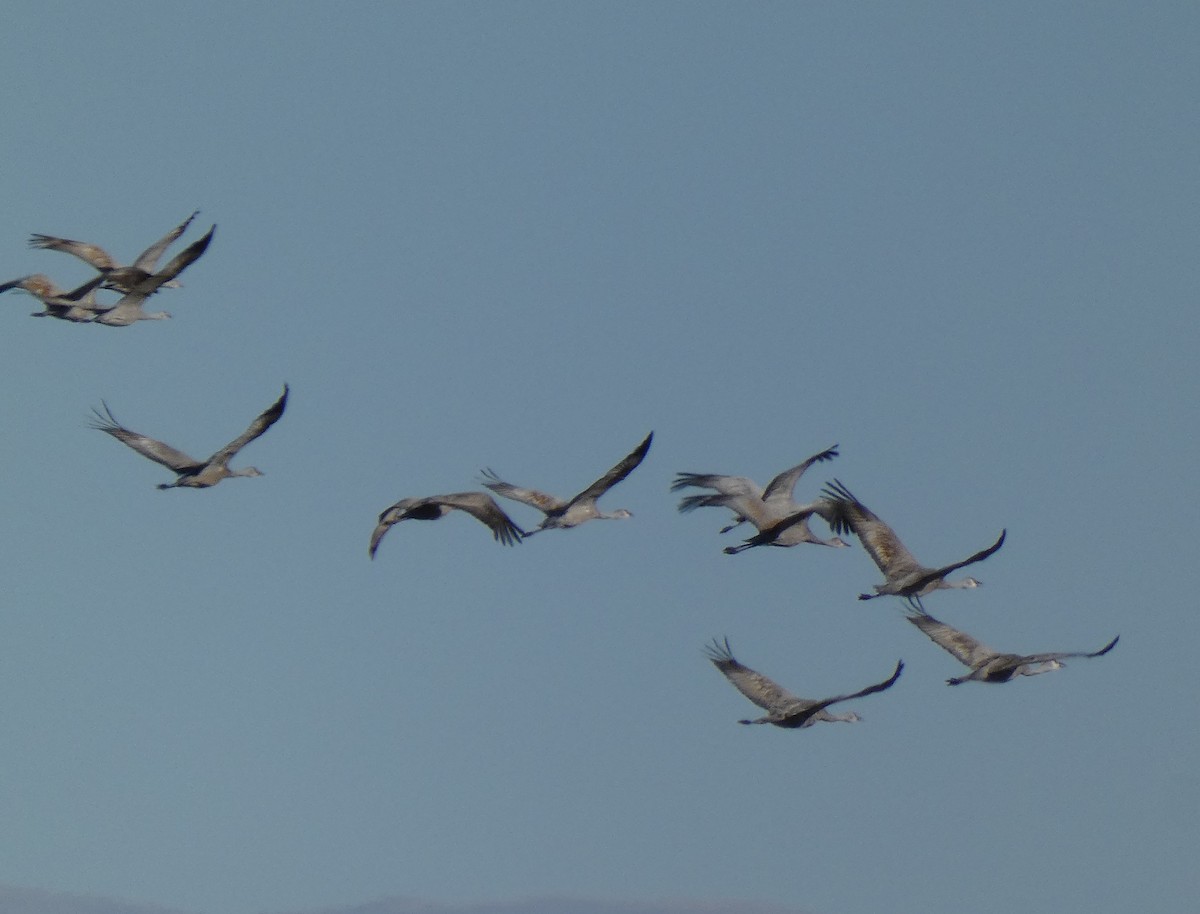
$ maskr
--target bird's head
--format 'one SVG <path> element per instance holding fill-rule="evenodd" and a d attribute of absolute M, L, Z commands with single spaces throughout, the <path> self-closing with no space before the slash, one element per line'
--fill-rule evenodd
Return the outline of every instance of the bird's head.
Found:
<path fill-rule="evenodd" d="M 1027 665 L 1021 669 L 1021 674 L 1030 676 L 1058 670 L 1066 665 L 1061 661 L 1056 659 L 1053 659 Z"/>

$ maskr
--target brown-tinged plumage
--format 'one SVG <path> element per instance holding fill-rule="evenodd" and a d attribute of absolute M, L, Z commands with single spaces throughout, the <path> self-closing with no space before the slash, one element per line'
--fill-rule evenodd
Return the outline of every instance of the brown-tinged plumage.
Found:
<path fill-rule="evenodd" d="M 436 520 L 456 510 L 465 512 L 489 527 L 496 541 L 508 545 L 519 544 L 526 533 L 510 519 L 491 496 L 482 492 L 464 492 L 402 499 L 379 514 L 378 523 L 372 534 L 369 546 L 369 556 L 373 559 L 382 538 L 393 525 L 405 520 Z"/>
<path fill-rule="evenodd" d="M 970 681 L 993 683 L 1007 682 L 1019 676 L 1031 676 L 1059 669 L 1065 665 L 1060 661 L 1069 658 L 1094 658 L 1108 653 L 1118 642 L 1119 635 L 1096 652 L 1052 652 L 1024 655 L 997 652 L 966 633 L 921 612 L 913 612 L 906 617 L 933 641 L 969 668 L 971 672 L 964 676 L 947 679 L 947 684 L 956 685 Z"/>
<path fill-rule="evenodd" d="M 104 287 L 124 293 L 132 291 L 135 286 L 154 274 L 157 263 L 167 248 L 180 237 L 198 214 L 198 210 L 140 254 L 131 265 L 121 266 L 105 249 L 93 244 L 41 234 L 32 234 L 29 245 L 34 248 L 59 251 L 78 257 L 101 272 Z M 163 286 L 176 287 L 180 284 L 171 279 L 162 282 Z"/>
<path fill-rule="evenodd" d="M 260 436 L 284 414 L 290 388 L 285 383 L 281 397 L 256 418 L 242 434 L 204 460 L 197 460 L 165 443 L 134 432 L 123 426 L 113 416 L 106 403 L 102 404 L 105 411 L 93 410 L 95 417 L 91 426 L 107 433 L 142 455 L 170 469 L 178 475 L 173 483 L 158 484 L 158 489 L 181 488 L 208 488 L 230 477 L 256 477 L 264 474 L 254 466 L 232 471 L 227 464 L 245 446 Z"/>
<path fill-rule="evenodd" d="M 142 309 L 145 300 L 201 256 L 211 242 L 216 227 L 214 224 L 202 238 L 190 245 L 177 255 L 161 270 L 139 281 L 110 309 L 97 316 L 96 322 L 109 326 L 127 326 L 141 320 L 166 319 L 171 316 L 167 311 L 147 312 Z"/>
<path fill-rule="evenodd" d="M 45 274 L 33 274 L 0 285 L 0 293 L 14 289 L 20 289 L 37 298 L 43 305 L 43 311 L 33 312 L 31 316 L 56 318 L 80 323 L 93 321 L 97 314 L 110 306 L 96 304 L 95 290 L 103 281 L 103 276 L 97 276 L 71 291 L 60 290 Z"/>
<path fill-rule="evenodd" d="M 739 724 L 770 724 L 783 728 L 806 728 L 818 721 L 856 722 L 861 719 L 853 712 L 837 715 L 829 713 L 826 708 L 834 704 L 861 697 L 888 689 L 897 681 L 905 665 L 901 659 L 891 676 L 886 680 L 853 693 L 817 700 L 798 698 L 767 677 L 743 665 L 734 658 L 727 637 L 721 643 L 715 639 L 705 650 L 707 657 L 744 696 L 768 712 L 766 716 L 756 719 L 742 719 Z"/>
<path fill-rule="evenodd" d="M 759 533 L 739 546 L 725 548 L 726 553 L 735 554 L 758 545 L 788 547 L 805 543 L 839 547 L 848 545 L 839 537 L 824 539 L 814 535 L 808 524 L 808 519 L 813 513 L 829 519 L 833 505 L 825 498 L 808 504 L 797 503 L 794 499 L 794 489 L 798 480 L 814 463 L 827 461 L 839 456 L 836 444 L 779 474 L 762 490 L 750 478 L 715 474 L 678 473 L 671 486 L 671 492 L 691 487 L 716 489 L 715 494 L 685 496 L 679 503 L 679 512 L 688 512 L 700 507 L 725 507 L 735 512 L 734 522 L 721 529 L 720 533 L 727 533 L 743 522 L 751 522 Z"/>
<path fill-rule="evenodd" d="M 574 527 L 592 519 L 621 519 L 631 517 L 633 513 L 623 508 L 608 513 L 598 510 L 596 503 L 598 498 L 629 475 L 643 460 L 651 445 L 654 436 L 652 431 L 636 448 L 596 481 L 569 500 L 564 500 L 538 490 L 518 487 L 503 481 L 491 469 L 483 470 L 483 485 L 503 497 L 518 501 L 538 509 L 546 515 L 539 527 L 528 532 L 527 536 L 542 530 Z"/>
<path fill-rule="evenodd" d="M 939 589 L 977 588 L 982 583 L 971 577 L 956 581 L 945 581 L 946 575 L 958 569 L 986 559 L 1003 545 L 1007 530 L 1002 531 L 995 543 L 963 560 L 937 568 L 921 565 L 903 544 L 893 530 L 850 493 L 840 481 L 835 479 L 822 493 L 835 503 L 831 525 L 837 533 L 853 532 L 885 577 L 885 583 L 874 586 L 875 594 L 859 594 L 859 600 L 867 600 L 884 594 L 905 597 L 912 606 L 923 611 L 920 597 Z"/>

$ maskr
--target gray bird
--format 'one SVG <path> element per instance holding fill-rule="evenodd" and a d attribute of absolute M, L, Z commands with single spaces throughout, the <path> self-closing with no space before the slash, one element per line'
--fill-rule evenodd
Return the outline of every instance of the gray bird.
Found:
<path fill-rule="evenodd" d="M 386 509 L 379 515 L 378 523 L 372 534 L 369 546 L 369 556 L 373 559 L 382 538 L 393 525 L 405 520 L 436 520 L 456 510 L 465 512 L 491 528 L 495 540 L 506 545 L 518 544 L 527 534 L 510 519 L 491 496 L 482 492 L 465 492 L 416 498 L 405 498 Z"/>
<path fill-rule="evenodd" d="M 91 426 L 107 433 L 142 455 L 170 469 L 177 474 L 176 481 L 157 485 L 160 490 L 178 487 L 191 488 L 208 488 L 230 477 L 256 477 L 264 474 L 254 466 L 232 471 L 227 464 L 245 446 L 260 436 L 282 416 L 288 399 L 289 387 L 285 384 L 280 398 L 256 418 L 242 434 L 204 460 L 197 460 L 165 443 L 134 432 L 122 426 L 103 402 L 104 413 L 93 409 L 95 416 Z"/>
<path fill-rule="evenodd" d="M 622 519 L 632 517 L 632 512 L 622 508 L 611 512 L 602 512 L 596 505 L 597 500 L 611 488 L 628 476 L 643 460 L 651 445 L 653 437 L 652 431 L 635 449 L 600 478 L 567 501 L 537 490 L 518 487 L 503 481 L 490 469 L 484 470 L 482 484 L 500 496 L 524 503 L 538 509 L 546 515 L 539 527 L 525 534 L 529 536 L 542 530 L 571 528 L 593 519 Z"/>
<path fill-rule="evenodd" d="M 41 234 L 33 234 L 28 244 L 33 248 L 61 251 L 82 259 L 101 273 L 104 288 L 126 293 L 155 272 L 157 263 L 169 245 L 179 238 L 198 214 L 198 210 L 140 254 L 130 266 L 121 266 L 105 249 L 93 244 Z M 171 279 L 161 284 L 167 287 L 178 287 L 179 283 Z"/>
<path fill-rule="evenodd" d="M 842 714 L 831 714 L 824 709 L 832 705 L 888 689 L 898 680 L 905 664 L 900 660 L 891 676 L 886 680 L 853 693 L 817 700 L 799 698 L 785 690 L 772 680 L 738 662 L 733 656 L 727 637 L 721 643 L 715 639 L 705 650 L 707 657 L 741 693 L 756 705 L 768 712 L 765 717 L 739 720 L 740 724 L 770 724 L 783 728 L 802 728 L 812 726 L 816 721 L 839 722 L 858 722 L 861 718 L 853 712 Z"/>
<path fill-rule="evenodd" d="M 32 274 L 0 285 L 0 293 L 19 288 L 36 298 L 43 304 L 43 311 L 33 312 L 31 316 L 56 318 L 76 322 L 92 322 L 100 312 L 111 306 L 97 304 L 94 291 L 103 281 L 103 276 L 97 276 L 71 291 L 60 290 L 45 274 Z"/>
<path fill-rule="evenodd" d="M 173 258 L 163 269 L 140 280 L 111 308 L 96 316 L 95 322 L 109 326 L 127 326 L 141 320 L 166 319 L 172 317 L 167 311 L 149 312 L 143 311 L 143 305 L 148 297 L 174 278 L 204 253 L 212 239 L 215 229 L 215 224 L 203 237 L 186 248 Z"/>
<path fill-rule="evenodd" d="M 828 519 L 833 516 L 834 503 L 825 498 L 803 507 L 786 517 L 761 528 L 757 534 L 744 540 L 741 544 L 724 548 L 724 553 L 733 555 L 758 546 L 792 547 L 803 543 L 833 547 L 846 547 L 850 545 L 838 536 L 822 538 L 813 533 L 808 522 L 813 513 Z"/>
<path fill-rule="evenodd" d="M 794 489 L 797 482 L 812 464 L 830 460 L 839 455 L 836 444 L 778 475 L 763 489 L 746 477 L 690 473 L 678 473 L 671 486 L 671 492 L 691 487 L 716 489 L 715 494 L 685 496 L 679 503 L 679 512 L 688 512 L 700 507 L 724 507 L 734 511 L 735 521 L 720 530 L 725 533 L 745 522 L 751 522 L 760 534 L 784 520 L 806 511 L 828 517 L 833 506 L 826 498 L 810 504 L 799 504 L 794 499 Z M 783 547 L 807 543 L 837 546 L 847 545 L 839 538 L 823 540 L 813 535 L 807 524 L 797 521 L 771 539 L 769 544 Z M 765 545 L 767 541 L 751 543 L 729 548 L 725 552 L 739 552 L 753 545 Z"/>
<path fill-rule="evenodd" d="M 945 580 L 946 575 L 958 569 L 986 559 L 1003 545 L 1007 533 L 1004 529 L 995 543 L 961 561 L 937 568 L 925 566 L 918 562 L 888 525 L 882 521 L 835 479 L 822 493 L 835 503 L 831 527 L 838 533 L 853 532 L 885 577 L 885 583 L 874 586 L 875 594 L 858 594 L 861 601 L 884 595 L 897 595 L 905 598 L 914 609 L 924 610 L 920 597 L 939 589 L 977 588 L 982 582 L 970 577 L 954 581 Z"/>
<path fill-rule="evenodd" d="M 1064 665 L 1061 660 L 1074 657 L 1089 658 L 1101 656 L 1109 652 L 1119 640 L 1119 635 L 1097 652 L 1053 652 L 1024 655 L 998 652 L 984 645 L 973 637 L 922 612 L 915 612 L 905 616 L 935 643 L 972 670 L 964 676 L 947 679 L 947 684 L 956 685 L 970 681 L 993 683 L 1007 682 L 1019 676 L 1030 676 L 1061 669 Z"/>

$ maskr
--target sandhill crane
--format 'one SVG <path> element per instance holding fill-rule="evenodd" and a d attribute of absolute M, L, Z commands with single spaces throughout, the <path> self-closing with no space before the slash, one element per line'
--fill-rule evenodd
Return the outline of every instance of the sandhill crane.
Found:
<path fill-rule="evenodd" d="M 0 285 L 0 293 L 18 288 L 39 299 L 43 305 L 44 311 L 33 312 L 31 316 L 52 317 L 75 322 L 91 322 L 99 311 L 105 310 L 110 306 L 98 305 L 95 300 L 95 290 L 103 281 L 103 276 L 97 276 L 73 290 L 67 291 L 60 290 L 45 274 L 33 274 Z"/>
<path fill-rule="evenodd" d="M 242 434 L 204 460 L 198 460 L 162 442 L 129 430 L 117 421 L 105 403 L 103 413 L 94 409 L 95 418 L 92 423 L 92 427 L 105 432 L 144 456 L 174 471 L 178 478 L 172 483 L 160 484 L 156 487 L 162 490 L 178 487 L 193 488 L 208 488 L 229 477 L 256 477 L 264 474 L 254 466 L 232 471 L 227 464 L 241 449 L 260 436 L 282 416 L 288 399 L 289 388 L 285 383 L 281 397 L 256 418 Z"/>
<path fill-rule="evenodd" d="M 109 326 L 127 326 L 141 320 L 171 318 L 167 311 L 149 312 L 143 311 L 143 304 L 148 297 L 176 276 L 205 252 L 215 232 L 215 223 L 202 238 L 190 245 L 173 258 L 163 269 L 139 281 L 110 309 L 96 316 L 96 322 Z"/>
<path fill-rule="evenodd" d="M 887 580 L 882 584 L 874 586 L 875 594 L 858 594 L 861 601 L 884 595 L 904 596 L 915 609 L 924 610 L 920 597 L 939 589 L 977 588 L 982 582 L 970 577 L 956 581 L 945 581 L 945 576 L 955 570 L 986 559 L 1001 547 L 1006 537 L 1004 529 L 995 543 L 961 561 L 937 568 L 921 565 L 903 544 L 893 530 L 853 496 L 836 478 L 823 492 L 836 505 L 831 525 L 837 533 L 853 532 Z"/>
<path fill-rule="evenodd" d="M 520 543 L 526 533 L 513 522 L 490 495 L 482 492 L 464 492 L 418 498 L 405 498 L 386 509 L 379 515 L 378 523 L 372 534 L 369 547 L 369 556 L 373 559 L 382 538 L 393 525 L 405 520 L 436 520 L 455 510 L 464 511 L 489 527 L 496 541 L 509 546 Z"/>
<path fill-rule="evenodd" d="M 833 547 L 849 547 L 848 543 L 836 535 L 826 539 L 819 537 L 812 532 L 808 520 L 815 513 L 827 519 L 831 518 L 834 503 L 826 499 L 819 500 L 786 517 L 760 529 L 759 533 L 746 539 L 740 545 L 724 547 L 723 553 L 733 555 L 758 546 L 792 547 L 803 543 Z"/>
<path fill-rule="evenodd" d="M 93 244 L 41 234 L 33 234 L 29 242 L 30 247 L 64 252 L 80 258 L 101 272 L 105 288 L 115 290 L 123 293 L 132 291 L 135 286 L 155 273 L 157 263 L 168 246 L 181 236 L 200 211 L 196 210 L 185 220 L 148 248 L 129 266 L 121 266 L 103 249 Z M 179 283 L 170 278 L 161 284 L 168 287 L 178 287 Z"/>
<path fill-rule="evenodd" d="M 836 444 L 778 475 L 763 489 L 746 477 L 690 473 L 678 473 L 670 488 L 675 491 L 691 487 L 716 489 L 716 494 L 685 496 L 679 504 L 679 512 L 688 512 L 697 508 L 708 506 L 729 508 L 735 515 L 735 522 L 721 529 L 722 534 L 749 520 L 759 531 L 805 508 L 794 501 L 793 493 L 797 481 L 812 464 L 831 460 L 839 455 Z"/>
<path fill-rule="evenodd" d="M 946 679 L 948 685 L 956 685 L 970 681 L 993 683 L 1007 682 L 1019 676 L 1031 676 L 1059 669 L 1064 666 L 1062 659 L 1078 657 L 1089 658 L 1101 656 L 1109 652 L 1119 640 L 1119 635 L 1096 652 L 1053 652 L 1024 655 L 996 652 L 971 636 L 922 612 L 915 612 L 905 616 L 933 641 L 972 670 L 965 676 Z"/>
<path fill-rule="evenodd" d="M 704 650 L 711 661 L 739 691 L 755 704 L 768 712 L 765 717 L 739 720 L 740 724 L 770 724 L 783 728 L 802 728 L 811 726 L 818 721 L 841 722 L 857 722 L 861 718 L 853 712 L 834 715 L 824 709 L 832 705 L 888 689 L 897 681 L 904 667 L 903 661 L 898 661 L 895 670 L 887 680 L 853 693 L 819 700 L 803 699 L 789 693 L 772 680 L 738 662 L 733 656 L 727 638 L 722 643 L 715 640 Z"/>
<path fill-rule="evenodd" d="M 564 500 L 537 490 L 521 488 L 502 481 L 491 469 L 483 470 L 483 484 L 489 489 L 504 497 L 535 507 L 546 515 L 539 527 L 525 534 L 529 536 L 542 530 L 574 527 L 592 519 L 622 519 L 632 517 L 632 512 L 622 508 L 608 513 L 600 511 L 596 504 L 597 499 L 627 476 L 642 462 L 651 445 L 653 437 L 652 431 L 637 447 L 604 475 L 571 499 Z"/>

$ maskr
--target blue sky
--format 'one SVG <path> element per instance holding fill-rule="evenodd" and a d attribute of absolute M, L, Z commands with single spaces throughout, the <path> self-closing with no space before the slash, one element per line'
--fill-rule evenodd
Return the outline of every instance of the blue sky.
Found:
<path fill-rule="evenodd" d="M 290 4 L 220 4 L 11 4 L 5 55 L 0 280 L 41 270 L 66 286 L 90 275 L 81 262 L 25 247 L 32 231 L 92 240 L 127 258 L 199 207 L 190 239 L 217 223 L 212 247 L 160 300 L 174 319 L 119 329 L 28 319 L 33 302 L 12 292 L 0 299 L 6 578 L 0 645 L 0 885 L 121 898 L 204 914 L 315 910 L 395 895 L 455 905 L 544 896 L 619 900 L 712 899 L 830 914 L 1007 910 L 1014 896 L 1065 912 L 1188 911 L 1199 893 L 1200 747 L 1191 664 L 1200 629 L 1189 579 L 1196 490 L 1199 13 L 1192 4 Z M 975 570 L 984 588 L 929 597 L 930 612 L 1003 650 L 1095 649 L 1121 634 L 1111 655 L 1003 687 L 943 685 L 962 668 L 904 622 L 898 601 L 855 601 L 879 576 L 861 548 L 722 551 L 721 511 L 679 515 L 667 485 L 678 470 L 770 476 L 837 441 L 842 456 L 801 480 L 801 500 L 836 475 L 931 564 L 961 558 L 1009 530 L 1005 548 Z M 480 468 L 567 496 L 593 480 L 654 429 L 645 463 L 604 500 L 636 515 L 500 548 L 468 517 L 395 527 L 371 563 L 365 550 L 377 513 L 401 497 L 474 488 Z M 170 474 L 86 426 L 102 398 L 127 425 L 199 455 L 214 451 L 275 399 L 286 380 L 293 391 L 286 416 L 239 458 L 267 475 L 199 492 L 155 490 Z M 791 732 L 735 724 L 754 709 L 703 659 L 704 642 L 726 634 L 742 661 L 813 698 L 879 681 L 904 657 L 898 686 L 855 704 L 864 721 Z"/>

